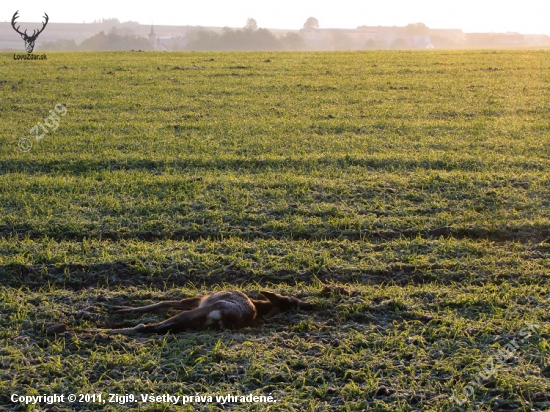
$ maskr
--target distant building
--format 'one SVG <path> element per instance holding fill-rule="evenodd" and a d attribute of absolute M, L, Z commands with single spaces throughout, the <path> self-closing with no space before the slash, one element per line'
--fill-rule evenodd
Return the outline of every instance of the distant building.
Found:
<path fill-rule="evenodd" d="M 427 35 L 419 36 L 420 35 L 415 35 L 413 36 L 406 36 L 405 39 L 408 45 L 413 47 L 414 48 L 426 48 L 430 43 L 431 45 L 431 36 Z"/>
<path fill-rule="evenodd" d="M 527 44 L 524 35 L 517 33 L 467 33 L 466 38 L 468 47 L 481 48 L 492 48 L 517 47 L 526 46 Z"/>
<path fill-rule="evenodd" d="M 154 32 L 153 24 L 152 26 L 151 24 L 151 29 L 148 38 L 153 46 L 154 50 L 161 51 L 166 51 L 171 49 L 172 48 L 168 47 L 168 43 L 171 43 L 171 39 L 162 38 Z"/>
<path fill-rule="evenodd" d="M 423 36 L 406 35 L 405 27 L 393 26 L 361 26 L 355 29 L 345 29 L 305 28 L 298 31 L 278 30 L 270 30 L 277 35 L 282 36 L 288 33 L 298 33 L 304 41 L 306 48 L 315 50 L 348 49 L 352 50 L 401 48 L 422 49 L 433 47 L 437 49 L 444 48 L 489 48 L 550 47 L 550 36 L 538 34 L 525 35 L 517 33 L 473 33 L 465 34 L 461 29 L 428 29 Z M 132 34 L 149 39 L 156 50 L 184 50 L 190 39 L 200 30 L 205 30 L 222 33 L 223 27 L 178 26 L 142 25 L 136 22 L 117 23 L 110 20 L 91 23 L 49 23 L 47 29 L 41 34 L 35 50 L 40 50 L 42 43 L 64 40 L 73 40 L 77 45 L 102 31 L 107 32 L 112 29 L 114 24 L 121 34 L 126 35 Z M 23 50 L 23 44 L 20 37 L 12 28 L 10 22 L 0 22 L 0 50 Z M 39 23 L 23 22 L 23 26 L 32 31 L 33 25 L 38 29 Z"/>
<path fill-rule="evenodd" d="M 330 48 L 360 49 L 373 48 L 424 48 L 432 43 L 430 35 L 408 35 L 404 34 L 404 27 L 392 26 L 361 26 L 356 29 L 329 29 L 307 28 L 301 29 L 299 33 L 308 48 L 320 50 Z"/>
<path fill-rule="evenodd" d="M 465 33 L 460 29 L 429 29 L 430 34 L 432 37 L 437 36 L 446 38 L 458 44 L 462 44 L 466 41 Z"/>
<path fill-rule="evenodd" d="M 366 48 L 367 42 L 376 40 L 377 35 L 376 30 L 361 27 L 356 29 L 330 29 L 308 28 L 301 29 L 299 33 L 308 48 L 316 50 L 331 48 L 362 49 Z"/>
<path fill-rule="evenodd" d="M 534 46 L 550 46 L 550 36 L 544 35 L 539 35 L 533 34 L 535 35 L 524 35 L 525 42 L 529 45 Z"/>

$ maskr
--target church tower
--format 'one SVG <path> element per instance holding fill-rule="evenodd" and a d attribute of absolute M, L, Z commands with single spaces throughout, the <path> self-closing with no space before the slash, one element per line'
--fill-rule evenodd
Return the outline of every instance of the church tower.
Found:
<path fill-rule="evenodd" d="M 149 39 L 154 46 L 155 42 L 155 41 L 157 37 L 155 33 L 154 32 L 153 25 L 151 25 L 151 30 L 149 35 L 148 36 Z"/>

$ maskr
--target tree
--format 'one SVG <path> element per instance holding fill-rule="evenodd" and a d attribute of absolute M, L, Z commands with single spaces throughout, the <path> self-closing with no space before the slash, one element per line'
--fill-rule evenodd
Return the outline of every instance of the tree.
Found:
<path fill-rule="evenodd" d="M 78 50 L 78 47 L 73 39 L 69 40 L 62 39 L 52 42 L 45 42 L 40 44 L 40 50 L 49 51 L 74 51 Z"/>
<path fill-rule="evenodd" d="M 134 36 L 122 36 L 113 31 L 112 31 L 106 35 L 102 30 L 100 33 L 83 41 L 79 46 L 79 50 L 92 51 L 115 50 L 127 50 L 134 49 L 149 50 L 153 49 L 150 41 L 145 38 Z"/>
<path fill-rule="evenodd" d="M 365 44 L 365 48 L 369 50 L 373 50 L 376 49 L 376 43 L 373 39 L 369 39 Z"/>
<path fill-rule="evenodd" d="M 222 36 L 223 35 L 207 30 L 202 29 L 192 35 L 190 39 L 185 48 L 189 50 L 196 50 L 200 51 L 209 50 L 223 50 L 220 44 Z M 228 35 L 228 32 L 225 32 L 224 35 Z"/>
<path fill-rule="evenodd" d="M 303 28 L 308 29 L 314 29 L 319 28 L 319 22 L 317 18 L 313 17 L 309 17 L 304 24 Z"/>
<path fill-rule="evenodd" d="M 305 44 L 302 38 L 299 34 L 295 33 L 287 33 L 286 35 L 282 36 L 279 40 L 282 46 L 286 50 L 300 50 L 305 49 Z"/>
<path fill-rule="evenodd" d="M 342 30 L 336 29 L 331 29 L 331 39 L 330 43 L 331 45 L 331 49 L 342 50 L 349 49 L 351 46 L 351 40 Z"/>
<path fill-rule="evenodd" d="M 397 50 L 403 49 L 407 49 L 407 43 L 405 39 L 401 38 L 397 38 L 391 43 L 390 47 L 393 49 L 399 49 Z"/>
<path fill-rule="evenodd" d="M 447 37 L 438 35 L 432 35 L 431 38 L 431 44 L 438 48 L 447 48 L 456 47 L 456 46 L 455 42 Z"/>
<path fill-rule="evenodd" d="M 115 25 L 119 25 L 121 24 L 118 18 L 109 18 L 105 19 L 101 19 L 101 23 L 104 24 L 109 25 L 113 24 Z"/>
<path fill-rule="evenodd" d="M 410 24 L 406 26 L 403 30 L 403 34 L 409 36 L 426 36 L 430 34 L 430 29 L 423 23 L 417 23 L 413 24 Z"/>
<path fill-rule="evenodd" d="M 254 34 L 253 38 L 249 40 L 251 45 L 249 46 L 251 50 L 275 50 L 281 47 L 280 43 L 276 36 L 271 33 L 268 29 L 263 28 L 257 30 Z"/>
<path fill-rule="evenodd" d="M 245 26 L 244 29 L 252 31 L 256 31 L 258 29 L 258 25 L 255 19 L 251 18 L 248 18 Z"/>
<path fill-rule="evenodd" d="M 274 50 L 283 48 L 281 41 L 267 29 L 261 29 L 253 30 L 244 28 L 235 30 L 224 27 L 221 34 L 210 31 L 202 30 L 195 34 L 186 45 L 186 49 L 191 50 Z"/>

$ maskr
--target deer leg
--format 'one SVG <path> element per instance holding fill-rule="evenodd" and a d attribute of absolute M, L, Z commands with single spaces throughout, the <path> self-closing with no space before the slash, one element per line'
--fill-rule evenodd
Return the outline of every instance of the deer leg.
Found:
<path fill-rule="evenodd" d="M 189 310 L 197 307 L 202 299 L 203 298 L 198 297 L 196 298 L 186 298 L 179 301 L 165 301 L 150 305 L 141 307 L 134 308 L 130 307 L 118 306 L 114 307 L 118 313 L 127 313 L 131 312 L 136 313 L 145 313 L 150 312 L 161 311 L 171 309 Z"/>
<path fill-rule="evenodd" d="M 282 312 L 281 308 L 277 307 L 273 307 L 270 312 L 268 312 L 265 316 L 266 319 L 269 319 L 276 316 Z"/>
<path fill-rule="evenodd" d="M 211 327 L 214 329 L 222 329 L 222 305 L 217 303 L 200 308 L 184 312 L 174 316 L 161 322 L 146 325 L 141 324 L 131 328 L 109 329 L 99 329 L 87 330 L 87 332 L 101 332 L 111 334 L 151 333 L 158 333 L 158 334 L 170 332 L 176 333 L 189 330 L 199 330 Z"/>
<path fill-rule="evenodd" d="M 188 330 L 199 330 L 208 328 L 209 326 L 215 329 L 221 329 L 222 327 L 221 322 L 222 314 L 220 310 L 216 309 L 217 304 L 204 307 L 184 312 L 174 316 L 162 322 L 157 323 L 144 326 L 139 332 L 144 333 L 161 333 L 172 332 L 176 333 Z"/>

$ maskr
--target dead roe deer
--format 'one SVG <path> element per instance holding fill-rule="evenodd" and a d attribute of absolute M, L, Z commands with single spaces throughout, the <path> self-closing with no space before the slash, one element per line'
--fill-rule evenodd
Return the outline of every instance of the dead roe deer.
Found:
<path fill-rule="evenodd" d="M 292 309 L 311 310 L 313 305 L 296 298 L 265 291 L 259 292 L 268 300 L 258 300 L 250 298 L 240 291 L 229 290 L 218 292 L 201 297 L 185 298 L 179 301 L 165 301 L 142 307 L 133 308 L 129 307 L 116 307 L 118 313 L 143 313 L 162 310 L 179 309 L 185 311 L 161 322 L 146 325 L 142 324 L 130 328 L 112 329 L 101 329 L 87 330 L 91 332 L 100 332 L 114 334 L 182 332 L 182 331 L 208 329 L 239 329 L 251 325 L 254 320 L 260 317 L 268 318 Z"/>

